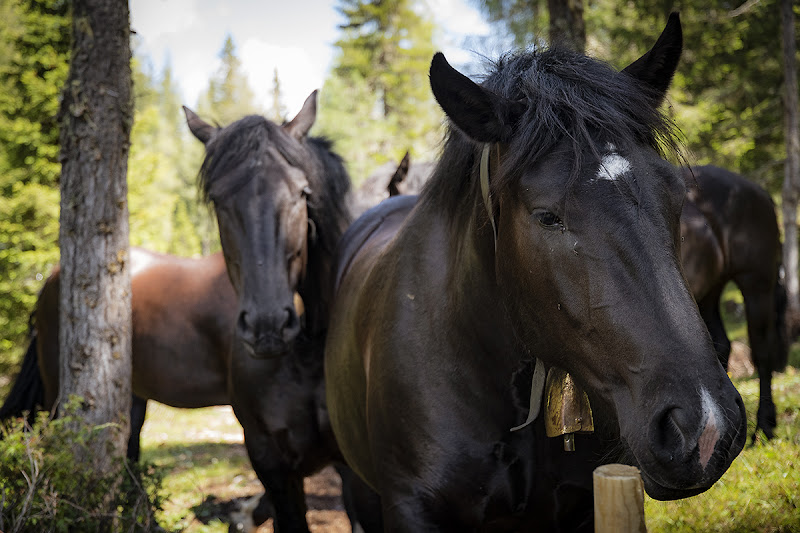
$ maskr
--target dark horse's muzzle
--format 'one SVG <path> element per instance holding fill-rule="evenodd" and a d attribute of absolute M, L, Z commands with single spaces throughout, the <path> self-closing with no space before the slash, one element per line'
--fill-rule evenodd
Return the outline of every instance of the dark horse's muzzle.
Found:
<path fill-rule="evenodd" d="M 300 323 L 297 313 L 293 307 L 285 307 L 268 314 L 264 313 L 260 314 L 243 311 L 239 314 L 236 327 L 236 336 L 248 354 L 258 359 L 272 358 L 282 356 L 289 352 L 300 331 Z"/>
<path fill-rule="evenodd" d="M 645 488 L 650 496 L 659 500 L 670 500 L 688 497 L 701 493 L 709 488 L 721 477 L 745 445 L 747 433 L 745 408 L 740 396 L 730 381 L 724 376 L 713 390 L 702 387 L 697 391 L 678 396 L 672 394 L 670 402 L 662 402 L 657 399 L 668 395 L 659 393 L 659 387 L 653 387 L 653 417 L 643 425 L 634 420 L 621 421 L 621 431 L 641 470 Z"/>

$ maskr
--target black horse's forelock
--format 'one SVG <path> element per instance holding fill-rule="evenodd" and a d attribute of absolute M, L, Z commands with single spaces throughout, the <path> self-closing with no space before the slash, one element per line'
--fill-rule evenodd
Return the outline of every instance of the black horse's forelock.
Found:
<path fill-rule="evenodd" d="M 203 201 L 208 204 L 213 201 L 210 191 L 214 188 L 221 188 L 226 191 L 233 191 L 252 176 L 245 170 L 247 162 L 256 159 L 271 146 L 278 150 L 291 166 L 302 169 L 306 175 L 311 191 L 308 201 L 309 218 L 314 222 L 316 235 L 314 246 L 320 246 L 328 253 L 332 253 L 339 238 L 350 221 L 349 203 L 347 199 L 350 189 L 350 179 L 340 157 L 331 150 L 331 141 L 320 137 L 309 137 L 299 143 L 288 137 L 279 126 L 259 115 L 249 115 L 222 129 L 206 146 L 206 155 L 198 175 L 198 187 Z M 222 179 L 230 180 L 231 183 L 219 184 Z"/>
<path fill-rule="evenodd" d="M 510 53 L 500 58 L 483 79 L 482 86 L 492 92 L 509 100 L 525 103 L 526 110 L 514 126 L 501 172 L 491 184 L 492 190 L 499 191 L 521 175 L 521 170 L 531 165 L 567 139 L 571 147 L 571 177 L 577 176 L 587 149 L 599 159 L 605 143 L 612 142 L 619 149 L 643 145 L 651 148 L 662 156 L 679 155 L 675 124 L 654 103 L 660 98 L 626 73 L 619 72 L 603 62 L 565 49 L 552 48 L 544 51 L 522 51 Z M 451 124 L 441 157 L 425 194 L 435 195 L 440 204 L 458 209 L 464 191 L 476 173 L 478 146 Z"/>

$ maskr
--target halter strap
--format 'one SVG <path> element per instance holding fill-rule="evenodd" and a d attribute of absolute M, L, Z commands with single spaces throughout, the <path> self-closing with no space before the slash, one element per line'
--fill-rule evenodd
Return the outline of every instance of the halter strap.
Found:
<path fill-rule="evenodd" d="M 490 196 L 489 181 L 489 157 L 491 146 L 492 145 L 488 143 L 484 145 L 481 156 L 480 167 L 480 184 L 484 202 L 492 227 L 495 240 L 495 246 L 496 248 L 497 233 L 497 229 L 494 217 L 492 204 Z"/>
<path fill-rule="evenodd" d="M 511 428 L 510 431 L 517 431 L 524 428 L 532 423 L 538 416 L 541 409 L 542 399 L 544 391 L 546 374 L 544 364 L 540 359 L 536 358 L 535 363 L 534 373 L 533 373 L 528 416 L 524 423 L 518 426 Z M 484 145 L 481 156 L 479 172 L 480 174 L 480 183 L 484 204 L 492 226 L 494 238 L 495 250 L 497 245 L 497 229 L 490 195 L 489 180 L 489 156 L 492 145 L 488 143 Z"/>

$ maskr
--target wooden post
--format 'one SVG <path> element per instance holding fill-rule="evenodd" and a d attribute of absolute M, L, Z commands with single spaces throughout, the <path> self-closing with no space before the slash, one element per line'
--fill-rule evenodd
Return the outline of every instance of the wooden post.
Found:
<path fill-rule="evenodd" d="M 643 483 L 638 469 L 634 467 L 620 464 L 609 464 L 595 468 L 593 476 L 594 507 L 595 533 L 635 533 L 646 532 L 643 503 Z"/>

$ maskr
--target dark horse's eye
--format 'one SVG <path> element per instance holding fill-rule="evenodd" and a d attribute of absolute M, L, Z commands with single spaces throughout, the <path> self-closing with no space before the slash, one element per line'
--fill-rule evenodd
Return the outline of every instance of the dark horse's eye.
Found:
<path fill-rule="evenodd" d="M 558 216 L 551 212 L 543 209 L 537 209 L 533 211 L 533 215 L 537 220 L 542 227 L 549 229 L 559 229 L 563 227 L 562 221 Z"/>

